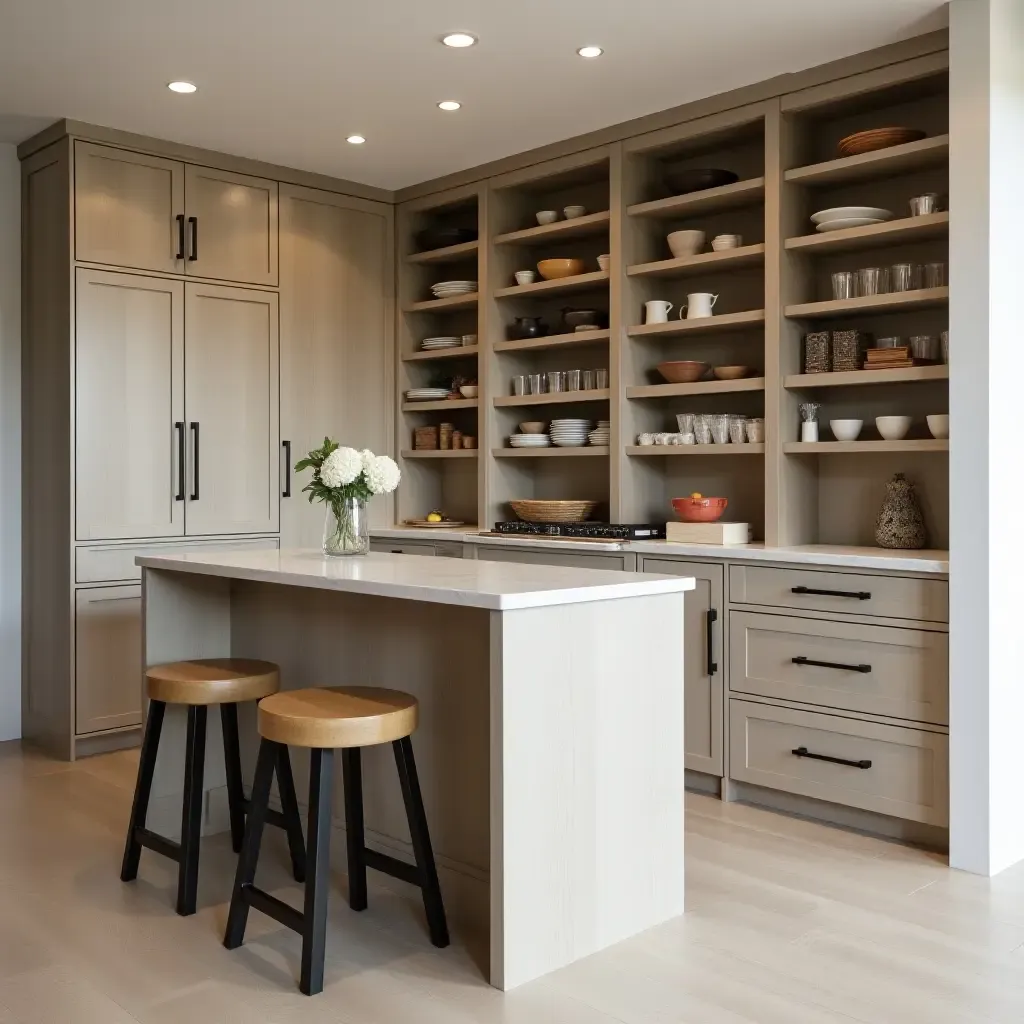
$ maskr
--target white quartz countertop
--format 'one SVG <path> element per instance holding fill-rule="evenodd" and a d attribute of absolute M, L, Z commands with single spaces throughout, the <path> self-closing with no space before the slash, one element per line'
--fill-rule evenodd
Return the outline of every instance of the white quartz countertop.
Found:
<path fill-rule="evenodd" d="M 328 558 L 317 550 L 233 550 L 158 556 L 140 555 L 135 561 L 141 567 L 278 584 L 501 611 L 678 593 L 695 588 L 693 577 L 632 573 L 610 570 L 499 562 L 471 559 L 435 559 L 414 555 L 380 553 L 348 558 Z"/>

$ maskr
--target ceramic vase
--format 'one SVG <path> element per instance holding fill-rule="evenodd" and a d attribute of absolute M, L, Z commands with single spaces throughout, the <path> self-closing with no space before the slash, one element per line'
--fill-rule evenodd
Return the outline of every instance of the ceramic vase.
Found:
<path fill-rule="evenodd" d="M 891 549 L 921 549 L 927 546 L 927 533 L 922 512 L 912 485 L 902 473 L 896 473 L 887 485 L 887 494 L 876 519 L 875 538 L 879 547 Z"/>

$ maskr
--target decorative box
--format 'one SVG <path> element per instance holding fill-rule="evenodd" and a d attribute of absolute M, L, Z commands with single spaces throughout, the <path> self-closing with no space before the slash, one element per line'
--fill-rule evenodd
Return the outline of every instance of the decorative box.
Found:
<path fill-rule="evenodd" d="M 832 369 L 837 372 L 859 370 L 863 368 L 865 351 L 871 344 L 873 338 L 870 334 L 856 330 L 832 332 Z"/>
<path fill-rule="evenodd" d="M 828 372 L 832 370 L 833 357 L 832 352 L 832 339 L 831 332 L 812 332 L 805 335 L 804 344 L 804 372 L 809 374 Z"/>

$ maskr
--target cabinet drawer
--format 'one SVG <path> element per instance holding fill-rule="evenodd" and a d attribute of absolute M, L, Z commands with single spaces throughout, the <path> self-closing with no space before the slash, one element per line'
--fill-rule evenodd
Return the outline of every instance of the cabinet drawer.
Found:
<path fill-rule="evenodd" d="M 400 554 L 433 556 L 437 553 L 433 544 L 417 543 L 403 543 L 399 541 L 390 541 L 385 539 L 371 541 L 371 550 L 376 552 Z"/>
<path fill-rule="evenodd" d="M 798 568 L 781 568 L 734 564 L 729 567 L 730 602 L 866 615 L 934 622 L 948 622 L 948 584 L 946 580 L 872 575 Z"/>
<path fill-rule="evenodd" d="M 730 612 L 730 690 L 845 710 L 938 724 L 948 723 L 948 638 L 947 633 L 737 611 Z"/>
<path fill-rule="evenodd" d="M 477 550 L 477 558 L 481 560 L 589 568 L 609 570 L 626 570 L 626 556 L 621 554 L 575 553 L 545 549 L 530 549 L 518 547 L 497 547 L 479 546 Z"/>
<path fill-rule="evenodd" d="M 730 776 L 737 780 L 905 819 L 943 826 L 948 824 L 948 738 L 943 735 L 732 699 L 730 703 Z M 824 760 L 820 757 L 851 761 L 853 765 Z"/>
<path fill-rule="evenodd" d="M 254 550 L 271 550 L 279 547 L 279 540 L 275 538 L 258 538 L 260 539 L 195 542 L 155 543 L 143 546 L 131 545 L 106 545 L 76 548 L 76 583 L 89 583 L 141 579 L 141 568 L 135 564 L 135 558 L 140 555 L 165 555 L 191 551 L 207 551 L 249 549 Z"/>

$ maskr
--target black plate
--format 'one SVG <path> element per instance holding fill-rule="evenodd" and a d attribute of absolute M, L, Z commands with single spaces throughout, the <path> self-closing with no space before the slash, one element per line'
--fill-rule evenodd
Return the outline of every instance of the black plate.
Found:
<path fill-rule="evenodd" d="M 416 238 L 419 251 L 427 251 L 477 240 L 478 234 L 475 229 L 462 227 L 431 227 L 417 233 Z"/>
<path fill-rule="evenodd" d="M 669 172 L 664 175 L 664 183 L 672 195 L 678 195 L 722 186 L 734 183 L 739 180 L 739 176 L 734 172 L 719 168 L 696 168 Z"/>

